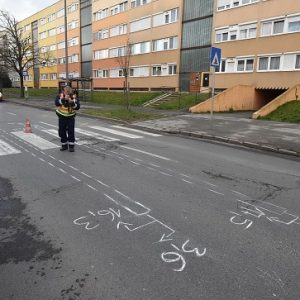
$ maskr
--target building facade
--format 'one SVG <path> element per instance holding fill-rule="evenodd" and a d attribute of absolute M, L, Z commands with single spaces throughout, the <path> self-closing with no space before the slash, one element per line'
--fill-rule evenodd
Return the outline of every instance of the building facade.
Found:
<path fill-rule="evenodd" d="M 126 72 L 131 90 L 171 90 L 189 91 L 191 73 L 210 71 L 210 49 L 212 45 L 222 50 L 222 59 L 215 75 L 215 88 L 221 90 L 226 89 L 238 84 L 254 86 L 261 89 L 286 89 L 296 84 L 300 73 L 300 2 L 292 0 L 177 0 L 170 1 L 162 0 L 67 0 L 67 8 L 65 13 L 63 0 L 61 0 L 19 23 L 23 31 L 31 35 L 34 45 L 45 58 L 46 64 L 37 61 L 26 77 L 26 85 L 30 87 L 57 87 L 60 79 L 66 78 L 66 70 L 69 78 L 91 78 L 95 89 L 103 90 L 108 89 L 119 90 L 123 89 Z M 65 21 L 67 25 L 67 35 L 65 31 Z M 66 53 L 69 58 L 66 65 Z M 65 50 L 66 38 L 68 46 Z"/>
<path fill-rule="evenodd" d="M 220 89 L 226 89 L 234 86 L 238 84 L 245 85 L 251 85 L 258 89 L 273 90 L 280 89 L 285 90 L 299 84 L 300 72 L 300 1 L 287 0 L 283 1 L 279 0 L 217 0 L 215 4 L 214 23 L 212 38 L 214 47 L 222 48 L 222 59 L 221 66 L 216 75 L 216 87 Z"/>

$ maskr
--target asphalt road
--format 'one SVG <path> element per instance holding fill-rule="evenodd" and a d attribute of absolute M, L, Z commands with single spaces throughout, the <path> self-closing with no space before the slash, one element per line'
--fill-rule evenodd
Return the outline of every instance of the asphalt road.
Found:
<path fill-rule="evenodd" d="M 76 119 L 77 141 L 75 153 L 60 152 L 57 134 L 57 116 L 52 112 L 5 103 L 0 110 L 0 299 L 253 299 L 299 299 L 300 291 L 300 202 L 300 163 L 298 158 L 285 157 L 248 149 L 166 135 L 155 135 L 149 132 L 133 130 L 122 125 L 81 117 Z M 30 120 L 33 134 L 24 134 L 23 130 L 26 118 Z"/>

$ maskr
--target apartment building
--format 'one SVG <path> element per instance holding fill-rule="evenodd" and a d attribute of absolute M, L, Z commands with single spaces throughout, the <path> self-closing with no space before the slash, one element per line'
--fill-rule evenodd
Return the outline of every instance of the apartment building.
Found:
<path fill-rule="evenodd" d="M 249 85 L 253 86 L 257 89 L 273 91 L 278 90 L 284 91 L 300 83 L 300 1 L 288 0 L 217 0 L 215 4 L 214 25 L 212 37 L 214 47 L 222 48 L 222 59 L 221 66 L 216 75 L 216 87 L 220 89 L 226 89 L 238 85 Z"/>
<path fill-rule="evenodd" d="M 66 78 L 66 54 L 68 58 L 68 78 L 85 78 L 92 79 L 94 89 L 123 89 L 124 81 L 124 63 L 128 61 L 129 85 L 131 90 L 178 90 L 179 86 L 181 31 L 183 0 L 166 1 L 160 0 L 76 0 L 67 0 L 67 8 L 65 13 L 63 0 L 56 3 L 20 22 L 20 28 L 30 34 L 35 48 L 39 49 L 40 55 L 39 61 L 36 60 L 34 66 L 25 77 L 25 84 L 30 87 L 57 87 L 59 80 Z M 65 14 L 67 21 L 67 36 L 65 32 Z M 65 49 L 66 35 L 68 48 Z"/>

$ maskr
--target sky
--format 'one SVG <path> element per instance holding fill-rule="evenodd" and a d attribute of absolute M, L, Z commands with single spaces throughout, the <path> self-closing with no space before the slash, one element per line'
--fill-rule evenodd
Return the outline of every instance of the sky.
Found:
<path fill-rule="evenodd" d="M 0 10 L 4 10 L 7 11 L 19 21 L 20 21 L 47 7 L 57 2 L 59 0 L 0 0 Z"/>

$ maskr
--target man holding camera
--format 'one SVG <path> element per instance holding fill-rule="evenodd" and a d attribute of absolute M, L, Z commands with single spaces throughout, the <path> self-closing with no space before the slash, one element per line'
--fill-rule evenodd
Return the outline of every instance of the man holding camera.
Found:
<path fill-rule="evenodd" d="M 69 149 L 70 152 L 74 152 L 75 140 L 75 120 L 76 110 L 80 110 L 80 104 L 79 100 L 73 92 L 71 87 L 65 86 L 63 92 L 58 95 L 55 100 L 55 105 L 57 106 L 56 113 L 59 119 L 59 127 L 58 132 L 61 139 L 61 146 L 60 151 L 64 151 Z"/>

